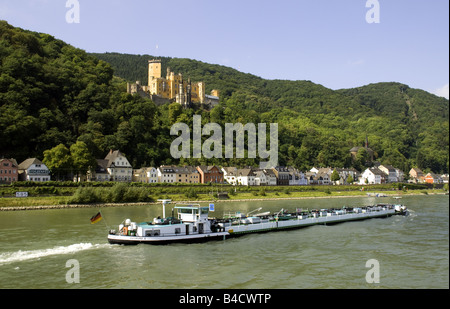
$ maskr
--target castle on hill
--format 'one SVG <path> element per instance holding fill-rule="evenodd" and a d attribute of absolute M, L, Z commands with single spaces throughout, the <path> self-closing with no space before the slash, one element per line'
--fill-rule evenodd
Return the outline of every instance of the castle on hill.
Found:
<path fill-rule="evenodd" d="M 205 92 L 206 90 L 204 82 L 191 82 L 190 78 L 184 79 L 181 73 L 176 74 L 169 68 L 167 68 L 166 78 L 162 78 L 162 67 L 161 60 L 157 59 L 149 60 L 148 71 L 148 85 L 144 86 L 138 81 L 134 84 L 127 83 L 127 92 L 131 94 L 137 94 L 152 99 L 157 105 L 176 102 L 189 109 L 194 104 L 198 104 L 202 106 L 211 108 L 219 103 L 219 94 L 218 90 L 212 90 L 211 95 L 207 95 Z"/>

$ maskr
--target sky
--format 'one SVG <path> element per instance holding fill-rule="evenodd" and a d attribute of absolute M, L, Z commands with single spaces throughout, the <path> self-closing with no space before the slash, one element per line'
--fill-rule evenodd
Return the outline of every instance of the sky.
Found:
<path fill-rule="evenodd" d="M 449 0 L 227 0 L 45 0 L 0 0 L 0 18 L 14 26 L 33 31 L 47 33 L 87 52 L 113 52 L 196 59 L 200 61 L 227 66 L 268 79 L 308 80 L 332 89 L 352 88 L 379 82 L 398 82 L 449 98 Z M 79 22 L 74 22 L 75 16 L 79 16 Z"/>

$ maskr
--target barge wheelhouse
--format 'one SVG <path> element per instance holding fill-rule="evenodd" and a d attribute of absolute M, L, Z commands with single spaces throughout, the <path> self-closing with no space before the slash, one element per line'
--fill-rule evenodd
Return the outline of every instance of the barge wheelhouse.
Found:
<path fill-rule="evenodd" d="M 135 223 L 128 219 L 121 224 L 118 231 L 111 230 L 108 236 L 108 241 L 113 244 L 137 244 L 141 243 L 162 244 L 176 242 L 193 242 L 217 239 L 222 239 L 230 234 L 213 221 L 208 219 L 209 207 L 202 207 L 198 204 L 191 204 L 189 205 L 182 205 L 174 207 L 172 210 L 177 212 L 177 217 L 158 218 L 154 218 L 152 222 Z"/>

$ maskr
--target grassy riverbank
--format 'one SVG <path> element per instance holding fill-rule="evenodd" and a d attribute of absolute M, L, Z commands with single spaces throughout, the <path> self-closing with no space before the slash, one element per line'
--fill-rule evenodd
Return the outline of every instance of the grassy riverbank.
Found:
<path fill-rule="evenodd" d="M 217 201 L 264 200 L 316 198 L 329 198 L 365 196 L 369 193 L 381 193 L 390 196 L 398 196 L 416 194 L 443 194 L 445 188 L 433 188 L 423 185 L 412 185 L 394 184 L 363 186 L 340 186 L 264 187 L 235 187 L 223 185 L 216 186 L 212 185 L 195 185 L 191 186 L 173 185 L 111 184 L 84 184 L 80 186 L 72 183 L 61 183 L 34 184 L 23 183 L 13 186 L 0 186 L 0 208 L 10 208 L 52 206 L 86 205 L 113 204 L 153 203 L 160 199 L 171 199 L 175 201 Z M 14 198 L 15 192 L 28 192 L 29 198 Z M 225 199 L 219 199 L 219 196 L 225 196 Z"/>

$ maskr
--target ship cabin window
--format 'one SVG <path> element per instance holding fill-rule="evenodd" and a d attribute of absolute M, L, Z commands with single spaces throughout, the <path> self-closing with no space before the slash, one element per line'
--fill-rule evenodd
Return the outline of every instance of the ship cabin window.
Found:
<path fill-rule="evenodd" d="M 181 233 L 181 229 L 179 228 L 175 228 L 175 234 L 180 234 Z"/>
<path fill-rule="evenodd" d="M 146 233 L 146 237 L 156 236 L 160 236 L 160 230 L 147 230 Z"/>
<path fill-rule="evenodd" d="M 197 210 L 198 209 L 186 208 L 179 208 L 178 211 L 178 213 L 187 214 L 196 214 Z"/>

